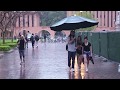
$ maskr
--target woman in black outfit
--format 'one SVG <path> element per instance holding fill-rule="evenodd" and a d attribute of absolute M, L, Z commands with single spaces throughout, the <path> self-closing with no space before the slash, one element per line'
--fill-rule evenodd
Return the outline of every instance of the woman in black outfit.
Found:
<path fill-rule="evenodd" d="M 83 49 L 82 47 L 82 52 L 84 56 L 85 65 L 86 69 L 86 72 L 88 72 L 89 60 L 90 60 L 89 57 L 92 57 L 92 46 L 90 42 L 88 42 L 88 38 L 86 36 L 84 39 L 84 43 L 82 45 Z"/>
<path fill-rule="evenodd" d="M 23 35 L 20 35 L 20 37 L 18 41 L 17 41 L 19 52 L 21 62 L 20 65 L 24 62 L 25 62 L 25 57 L 24 53 L 26 40 L 25 39 Z"/>

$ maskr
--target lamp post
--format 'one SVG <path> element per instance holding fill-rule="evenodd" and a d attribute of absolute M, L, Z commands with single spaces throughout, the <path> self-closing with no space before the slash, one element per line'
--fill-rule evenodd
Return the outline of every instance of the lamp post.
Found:
<path fill-rule="evenodd" d="M 115 25 L 116 25 L 115 29 L 117 30 L 115 31 L 120 31 L 120 11 L 117 11 L 117 15 Z"/>

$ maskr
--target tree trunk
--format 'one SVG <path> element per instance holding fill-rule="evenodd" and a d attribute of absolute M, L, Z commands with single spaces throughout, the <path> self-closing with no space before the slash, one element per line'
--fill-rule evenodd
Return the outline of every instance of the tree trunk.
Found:
<path fill-rule="evenodd" d="M 2 34 L 3 38 L 3 44 L 5 44 L 5 31 L 2 32 L 3 36 Z"/>
<path fill-rule="evenodd" d="M 13 31 L 11 31 L 12 37 L 12 44 L 14 39 L 13 32 Z"/>

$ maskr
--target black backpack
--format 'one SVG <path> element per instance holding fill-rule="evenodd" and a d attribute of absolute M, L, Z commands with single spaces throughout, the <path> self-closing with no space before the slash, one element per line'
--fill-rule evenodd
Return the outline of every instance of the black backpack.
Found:
<path fill-rule="evenodd" d="M 68 51 L 68 43 L 66 46 L 66 51 Z"/>
<path fill-rule="evenodd" d="M 36 40 L 37 40 L 38 42 L 39 38 L 36 34 L 35 39 Z"/>

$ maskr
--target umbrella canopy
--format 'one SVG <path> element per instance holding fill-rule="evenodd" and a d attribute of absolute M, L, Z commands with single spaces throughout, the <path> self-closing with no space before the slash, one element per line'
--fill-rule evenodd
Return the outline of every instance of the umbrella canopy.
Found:
<path fill-rule="evenodd" d="M 97 21 L 82 17 L 78 16 L 71 16 L 66 18 L 65 18 L 51 26 L 51 28 L 50 26 L 51 30 L 57 31 L 68 30 L 73 30 L 81 28 L 85 28 L 93 26 L 98 25 L 98 22 Z"/>

